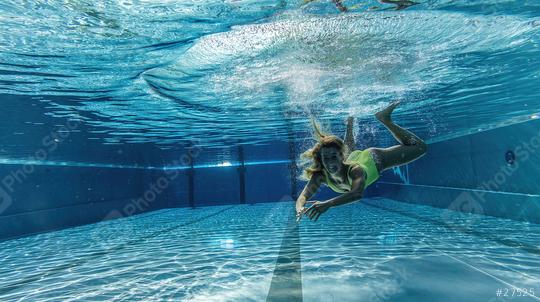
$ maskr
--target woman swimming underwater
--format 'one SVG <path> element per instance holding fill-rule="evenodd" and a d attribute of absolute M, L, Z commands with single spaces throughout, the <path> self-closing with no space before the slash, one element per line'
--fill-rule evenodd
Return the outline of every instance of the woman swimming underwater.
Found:
<path fill-rule="evenodd" d="M 394 10 L 402 10 L 415 5 L 420 4 L 420 3 L 408 0 L 377 0 L 379 3 L 384 4 L 390 4 L 395 5 Z M 332 1 L 336 7 L 340 12 L 347 12 L 351 9 L 355 9 L 358 7 L 363 5 L 363 3 L 361 3 L 348 7 L 343 4 L 343 0 L 332 0 Z M 304 5 L 314 1 L 316 0 L 304 0 Z M 370 10 L 376 9 L 380 9 L 379 7 L 375 6 L 370 8 Z M 381 10 L 386 10 L 390 8 L 385 8 Z"/>
<path fill-rule="evenodd" d="M 388 129 L 400 144 L 387 148 L 372 148 L 352 151 L 344 161 L 349 150 L 354 150 L 355 145 L 352 131 L 353 119 L 349 117 L 344 141 L 333 135 L 322 133 L 318 125 L 313 121 L 314 130 L 318 141 L 314 147 L 306 151 L 302 156 L 312 161 L 311 166 L 304 171 L 304 177 L 309 180 L 296 202 L 297 222 L 304 215 L 315 221 L 331 207 L 349 203 L 361 198 L 366 187 L 378 179 L 382 171 L 414 161 L 425 154 L 427 149 L 426 143 L 415 135 L 392 122 L 391 113 L 400 102 L 398 100 L 374 115 Z M 323 182 L 336 192 L 344 194 L 325 201 L 308 201 L 315 193 Z M 311 203 L 310 208 L 304 207 L 307 202 Z"/>

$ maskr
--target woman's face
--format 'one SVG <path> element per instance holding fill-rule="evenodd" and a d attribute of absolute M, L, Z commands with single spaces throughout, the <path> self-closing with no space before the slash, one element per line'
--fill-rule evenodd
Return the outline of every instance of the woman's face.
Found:
<path fill-rule="evenodd" d="M 343 164 L 343 158 L 341 153 L 338 148 L 334 147 L 323 147 L 321 150 L 321 157 L 324 168 L 331 174 L 337 174 L 340 170 Z"/>

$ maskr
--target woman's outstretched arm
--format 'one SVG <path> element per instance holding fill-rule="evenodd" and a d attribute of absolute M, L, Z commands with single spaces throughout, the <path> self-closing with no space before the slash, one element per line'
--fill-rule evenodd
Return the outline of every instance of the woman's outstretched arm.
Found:
<path fill-rule="evenodd" d="M 355 147 L 355 143 L 354 139 L 353 130 L 354 117 L 350 116 L 347 120 L 347 125 L 346 132 L 345 136 L 344 141 L 348 148 L 350 152 L 354 151 Z"/>
<path fill-rule="evenodd" d="M 317 192 L 322 182 L 322 175 L 320 172 L 312 175 L 309 182 L 306 185 L 298 198 L 296 202 L 296 209 L 297 215 L 301 215 L 304 208 L 305 203 Z"/>
<path fill-rule="evenodd" d="M 361 198 L 364 190 L 365 183 L 365 179 L 364 170 L 360 167 L 356 166 L 351 169 L 350 174 L 353 178 L 350 191 L 339 196 L 323 202 L 320 201 L 312 202 L 312 205 L 305 211 L 305 215 L 307 215 L 310 220 L 316 221 L 322 213 L 326 212 L 330 207 L 346 204 L 357 200 Z"/>

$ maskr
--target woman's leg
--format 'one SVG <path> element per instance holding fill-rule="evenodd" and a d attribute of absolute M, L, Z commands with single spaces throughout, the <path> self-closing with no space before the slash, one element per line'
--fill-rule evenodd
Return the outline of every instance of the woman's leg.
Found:
<path fill-rule="evenodd" d="M 341 12 L 346 12 L 348 11 L 347 7 L 344 6 L 342 2 L 342 0 L 332 0 L 332 1 L 335 5 L 337 9 Z"/>
<path fill-rule="evenodd" d="M 353 130 L 353 126 L 354 118 L 351 116 L 349 116 L 347 120 L 347 125 L 346 132 L 344 140 L 344 142 L 348 148 L 349 150 L 347 151 L 351 152 L 355 150 L 355 144 Z"/>
<path fill-rule="evenodd" d="M 376 118 L 388 129 L 400 144 L 387 148 L 370 148 L 371 151 L 377 159 L 376 160 L 378 166 L 379 172 L 411 162 L 422 156 L 426 153 L 427 147 L 425 142 L 414 134 L 392 122 L 391 118 L 391 114 L 400 101 L 393 103 L 381 111 L 375 114 Z"/>

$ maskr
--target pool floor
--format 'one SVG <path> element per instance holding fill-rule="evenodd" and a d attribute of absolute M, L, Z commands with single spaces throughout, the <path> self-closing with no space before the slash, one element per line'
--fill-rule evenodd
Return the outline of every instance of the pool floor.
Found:
<path fill-rule="evenodd" d="M 284 202 L 206 207 L 194 209 L 184 208 L 167 209 L 136 216 L 0 242 L 0 301 L 476 301 L 540 301 L 540 225 L 498 218 L 467 214 L 380 198 L 374 198 L 330 209 L 316 223 L 305 219 L 298 225 L 294 220 L 294 203 Z"/>

